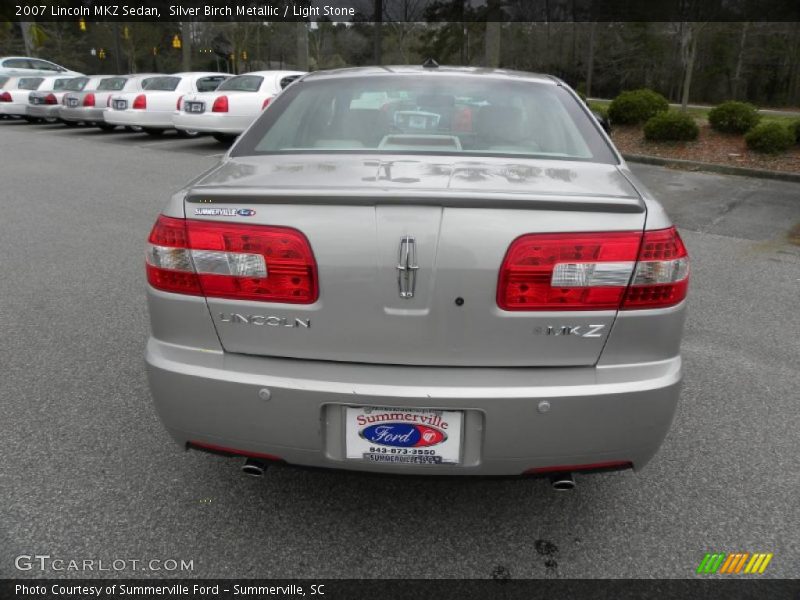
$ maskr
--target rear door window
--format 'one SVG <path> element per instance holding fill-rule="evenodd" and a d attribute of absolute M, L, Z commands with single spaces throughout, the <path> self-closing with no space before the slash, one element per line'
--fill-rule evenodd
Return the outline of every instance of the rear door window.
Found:
<path fill-rule="evenodd" d="M 34 68 L 29 60 L 20 58 L 16 58 L 12 59 L 8 59 L 4 61 L 3 65 L 5 68 L 20 69 L 30 69 Z"/>
<path fill-rule="evenodd" d="M 66 70 L 54 64 L 47 61 L 39 60 L 35 59 L 31 59 L 32 68 L 39 70 L 43 70 L 57 72 L 61 72 Z"/>

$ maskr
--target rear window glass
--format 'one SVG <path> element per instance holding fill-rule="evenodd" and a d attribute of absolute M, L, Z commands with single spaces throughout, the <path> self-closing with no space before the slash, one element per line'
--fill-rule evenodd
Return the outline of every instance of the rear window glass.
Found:
<path fill-rule="evenodd" d="M 116 77 L 112 78 L 106 78 L 101 80 L 97 88 L 100 91 L 117 91 L 122 90 L 126 83 L 127 79 L 123 77 Z"/>
<path fill-rule="evenodd" d="M 211 92 L 217 90 L 221 83 L 222 83 L 229 77 L 225 76 L 209 76 L 197 80 L 196 85 L 198 92 Z"/>
<path fill-rule="evenodd" d="M 288 87 L 234 149 L 234 155 L 317 152 L 352 152 L 422 154 L 508 155 L 615 163 L 616 159 L 594 123 L 576 99 L 562 87 L 549 83 L 488 77 L 430 76 L 396 76 L 352 77 L 302 82 Z"/>
<path fill-rule="evenodd" d="M 20 78 L 18 85 L 18 89 L 27 90 L 37 90 L 38 88 L 44 80 L 44 78 L 38 77 L 32 77 L 28 78 Z"/>
<path fill-rule="evenodd" d="M 233 77 L 221 83 L 217 89 L 217 91 L 239 91 L 254 92 L 258 91 L 263 81 L 263 77 L 247 75 Z"/>
<path fill-rule="evenodd" d="M 89 78 L 84 77 L 72 78 L 74 79 L 64 80 L 65 84 L 63 89 L 70 91 L 82 91 L 85 87 L 89 81 Z M 57 87 L 56 87 L 53 89 L 62 89 Z"/>
<path fill-rule="evenodd" d="M 143 88 L 150 91 L 174 91 L 182 80 L 178 77 L 154 77 L 144 80 L 143 84 Z"/>
<path fill-rule="evenodd" d="M 293 82 L 301 77 L 301 75 L 291 75 L 285 77 L 281 79 L 279 84 L 282 90 L 283 89 L 285 88 Z"/>

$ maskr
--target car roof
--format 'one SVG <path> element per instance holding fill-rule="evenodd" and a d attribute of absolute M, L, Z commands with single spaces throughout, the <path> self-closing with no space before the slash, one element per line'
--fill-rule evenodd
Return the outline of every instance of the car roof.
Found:
<path fill-rule="evenodd" d="M 285 76 L 294 75 L 302 75 L 307 73 L 305 71 L 285 70 L 262 70 L 258 71 L 253 71 L 245 73 L 241 73 L 236 76 L 246 76 L 250 75 L 261 76 L 277 76 L 281 75 Z"/>
<path fill-rule="evenodd" d="M 556 78 L 550 75 L 503 69 L 495 69 L 479 67 L 464 67 L 448 66 L 426 67 L 414 65 L 399 65 L 397 66 L 374 66 L 315 71 L 310 73 L 304 77 L 304 81 L 356 77 L 376 77 L 397 75 L 428 76 L 461 76 L 486 77 L 499 79 L 518 80 L 556 85 L 561 82 Z"/>

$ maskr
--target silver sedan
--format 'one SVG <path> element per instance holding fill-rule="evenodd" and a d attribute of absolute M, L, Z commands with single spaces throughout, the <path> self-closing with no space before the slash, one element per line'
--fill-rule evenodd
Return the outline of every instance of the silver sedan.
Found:
<path fill-rule="evenodd" d="M 148 238 L 146 264 L 152 333 L 146 351 L 150 387 L 161 422 L 182 448 L 246 457 L 245 470 L 258 475 L 271 460 L 308 466 L 422 475 L 549 475 L 559 490 L 574 486 L 573 473 L 643 468 L 657 451 L 670 426 L 677 405 L 682 372 L 680 346 L 689 277 L 689 261 L 684 244 L 659 203 L 639 184 L 598 122 L 574 91 L 554 77 L 507 71 L 430 66 L 388 67 L 314 72 L 287 88 L 239 139 L 222 161 L 169 200 Z"/>

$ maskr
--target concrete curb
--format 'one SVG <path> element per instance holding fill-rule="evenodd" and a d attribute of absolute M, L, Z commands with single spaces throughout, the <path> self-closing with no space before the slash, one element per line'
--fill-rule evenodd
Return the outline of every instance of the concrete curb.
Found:
<path fill-rule="evenodd" d="M 645 155 L 623 154 L 624 160 L 632 162 L 671 167 L 689 170 L 698 170 L 729 175 L 736 175 L 777 180 L 800 183 L 800 173 L 796 173 L 739 167 L 679 159 L 674 159 Z"/>

